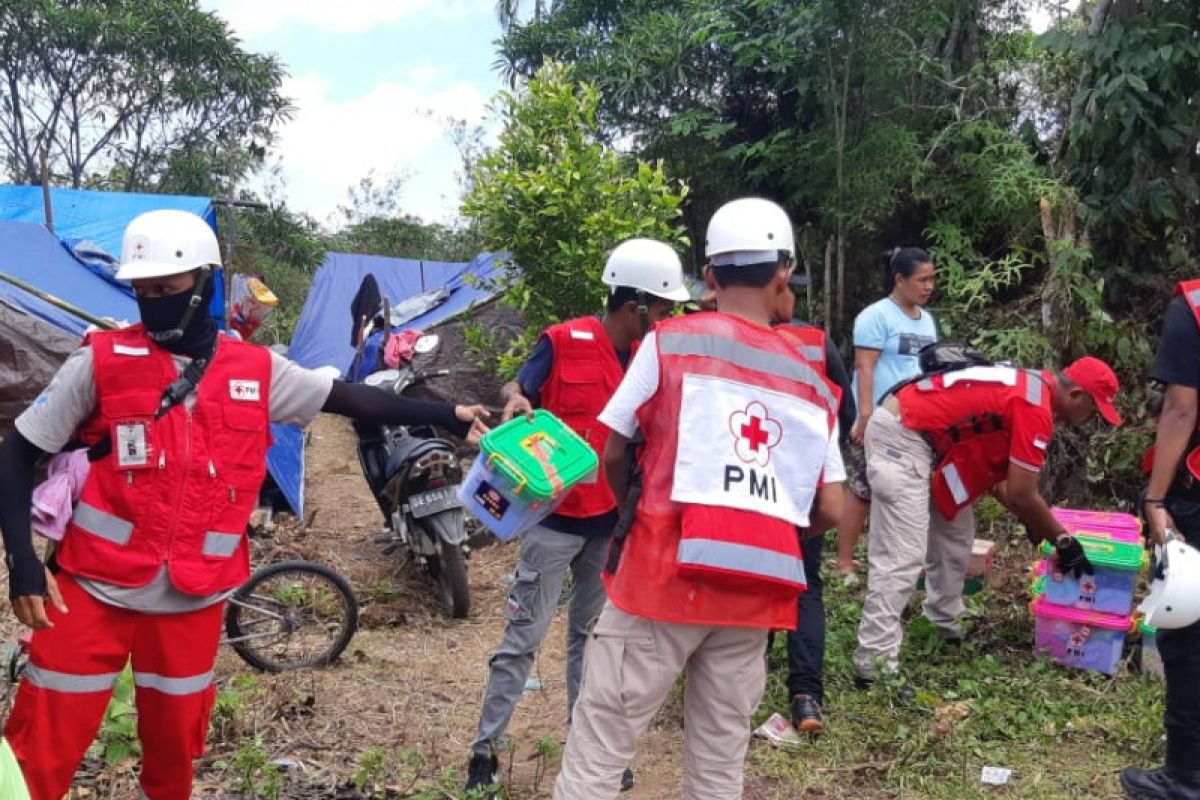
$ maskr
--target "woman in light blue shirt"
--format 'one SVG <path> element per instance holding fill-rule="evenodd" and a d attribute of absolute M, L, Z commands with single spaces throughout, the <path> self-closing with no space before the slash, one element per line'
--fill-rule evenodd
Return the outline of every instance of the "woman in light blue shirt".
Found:
<path fill-rule="evenodd" d="M 895 249 L 888 261 L 886 279 L 889 295 L 867 307 L 856 317 L 853 334 L 855 353 L 854 391 L 859 412 L 857 421 L 851 431 L 849 448 L 853 474 L 837 538 L 837 570 L 848 577 L 854 574 L 853 552 L 863 530 L 869 508 L 870 490 L 866 477 L 863 433 L 874 409 L 887 391 L 897 384 L 919 373 L 917 354 L 922 347 L 938 339 L 936 322 L 932 314 L 923 308 L 931 297 L 935 283 L 935 271 L 929 254 L 920 248 L 908 247 Z"/>

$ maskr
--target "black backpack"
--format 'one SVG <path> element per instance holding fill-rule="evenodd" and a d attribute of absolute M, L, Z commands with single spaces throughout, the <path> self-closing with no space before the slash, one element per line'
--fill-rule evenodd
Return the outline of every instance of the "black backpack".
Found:
<path fill-rule="evenodd" d="M 949 340 L 933 342 L 925 345 L 918 351 L 918 361 L 920 373 L 916 376 L 904 380 L 891 387 L 886 394 L 894 394 L 904 387 L 933 375 L 943 374 L 975 366 L 996 366 L 995 362 L 987 357 L 964 341 Z"/>
<path fill-rule="evenodd" d="M 918 352 L 918 362 L 922 376 L 944 373 L 975 366 L 995 366 L 994 362 L 964 341 L 938 341 L 923 346 Z"/>

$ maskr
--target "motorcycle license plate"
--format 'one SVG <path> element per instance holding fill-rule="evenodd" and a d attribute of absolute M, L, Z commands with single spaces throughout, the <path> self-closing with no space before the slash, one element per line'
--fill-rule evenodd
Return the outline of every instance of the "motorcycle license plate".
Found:
<path fill-rule="evenodd" d="M 426 517 L 447 510 L 461 507 L 461 503 L 457 497 L 458 485 L 443 487 L 411 496 L 408 500 L 410 510 L 414 517 L 419 518 Z"/>

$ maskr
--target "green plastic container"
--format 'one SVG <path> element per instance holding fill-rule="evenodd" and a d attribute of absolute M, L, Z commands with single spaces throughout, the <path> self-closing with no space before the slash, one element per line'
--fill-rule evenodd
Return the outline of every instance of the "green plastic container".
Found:
<path fill-rule="evenodd" d="M 1132 609 L 1137 576 L 1147 563 L 1147 553 L 1140 543 L 1081 536 L 1077 537 L 1095 571 L 1094 575 L 1085 575 L 1080 579 L 1058 572 L 1050 560 L 1055 548 L 1048 542 L 1043 544 L 1042 553 L 1047 559 L 1045 594 L 1048 603 L 1109 614 L 1128 615 Z"/>
<path fill-rule="evenodd" d="M 549 411 L 536 410 L 531 418 L 521 415 L 491 431 L 481 440 L 481 452 L 460 489 L 459 496 L 465 506 L 501 540 L 511 539 L 539 522 L 555 510 L 572 487 L 580 483 L 597 480 L 599 457 L 588 443 Z"/>

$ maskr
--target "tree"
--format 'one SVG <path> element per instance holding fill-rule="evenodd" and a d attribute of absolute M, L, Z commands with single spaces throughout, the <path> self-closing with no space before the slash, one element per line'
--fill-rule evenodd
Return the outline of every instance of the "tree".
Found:
<path fill-rule="evenodd" d="M 492 249 L 509 251 L 513 268 L 507 276 L 507 297 L 523 314 L 530 327 L 522 347 L 543 327 L 563 319 L 597 311 L 604 296 L 601 274 L 606 254 L 623 240 L 641 235 L 678 245 L 684 241 L 678 219 L 686 188 L 668 179 L 661 165 L 624 157 L 601 141 L 597 112 L 600 98 L 594 85 L 576 82 L 570 69 L 553 63 L 545 65 L 521 92 L 500 94 L 499 106 L 504 128 L 497 147 L 476 163 L 462 212 L 476 221 L 485 243 Z M 507 367 L 520 352 L 510 353 Z"/>
<path fill-rule="evenodd" d="M 811 230 L 801 261 L 817 261 L 830 240 L 831 279 L 823 288 L 839 310 L 876 292 L 876 254 L 894 244 L 922 244 L 930 210 L 914 200 L 913 187 L 926 167 L 926 156 L 945 131 L 973 119 L 1004 119 L 1011 89 L 1010 40 L 1023 24 L 1016 4 L 1002 0 L 821 0 L 817 2 L 701 0 L 666 5 L 654 0 L 561 0 L 541 22 L 511 28 L 501 42 L 501 61 L 510 76 L 525 76 L 547 57 L 565 59 L 602 91 L 601 118 L 606 136 L 632 142 L 641 157 L 660 159 L 693 189 L 686 222 L 696 241 L 713 209 L 732 196 L 749 193 L 764 195 L 787 205 L 800 232 Z"/>
<path fill-rule="evenodd" d="M 41 156 L 45 153 L 51 175 L 76 187 L 91 183 L 128 190 L 142 189 L 175 175 L 222 175 L 260 160 L 273 139 L 276 124 L 290 116 L 289 102 L 279 93 L 285 70 L 276 56 L 246 53 L 225 22 L 189 0 L 0 0 L 0 143 L 4 146 L 9 177 L 17 182 L 42 183 Z"/>

